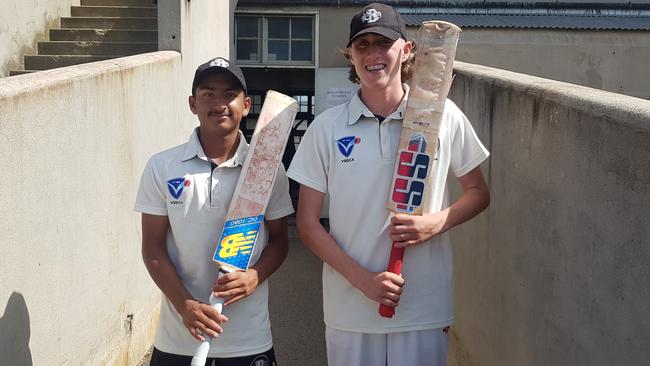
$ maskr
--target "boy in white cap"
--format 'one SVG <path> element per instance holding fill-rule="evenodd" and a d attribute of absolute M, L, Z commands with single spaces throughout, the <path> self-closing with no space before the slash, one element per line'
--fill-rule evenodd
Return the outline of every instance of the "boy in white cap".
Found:
<path fill-rule="evenodd" d="M 468 120 L 453 102 L 447 100 L 440 135 L 440 148 L 431 174 L 434 185 L 422 216 L 396 214 L 385 229 L 389 213 L 386 209 L 408 91 L 406 82 L 409 78 L 413 44 L 406 40 L 405 22 L 392 7 L 375 3 L 365 7 L 352 18 L 346 56 L 352 64 L 350 79 L 361 84 L 360 91 L 347 103 L 327 110 L 316 118 L 301 141 L 287 175 L 301 184 L 297 221 L 299 236 L 323 261 L 323 295 L 328 361 L 330 366 L 423 365 L 441 366 L 445 364 L 447 352 L 447 329 L 454 321 L 453 308 L 452 258 L 448 230 L 468 220 L 486 208 L 489 203 L 489 191 L 478 165 L 490 155 L 477 137 Z M 406 247 L 402 277 L 386 271 L 392 242 Z M 447 176 L 450 169 L 464 190 L 462 196 L 450 205 L 447 190 Z M 326 195 L 329 194 L 329 232 L 318 222 Z M 399 307 L 394 318 L 383 318 L 378 313 L 378 304 Z"/>
<path fill-rule="evenodd" d="M 248 144 L 239 129 L 240 122 L 249 112 L 251 101 L 247 94 L 245 79 L 240 68 L 223 58 L 215 58 L 198 67 L 195 74 L 189 104 L 191 110 L 198 118 L 200 123 L 186 143 L 154 155 L 145 167 L 134 209 L 141 212 L 143 232 L 142 251 L 144 262 L 152 278 L 164 294 L 158 328 L 150 366 L 189 365 L 204 333 L 214 337 L 206 365 L 219 366 L 275 365 L 268 310 L 268 286 L 265 280 L 282 264 L 288 251 L 287 216 L 293 212 L 288 190 L 288 182 L 284 169 L 280 166 L 265 217 L 265 227 L 261 228 L 251 260 L 252 265 L 247 271 L 221 275 L 216 283 L 217 269 L 211 260 L 248 150 Z M 224 305 L 227 318 L 207 304 L 212 291 L 227 300 Z"/>

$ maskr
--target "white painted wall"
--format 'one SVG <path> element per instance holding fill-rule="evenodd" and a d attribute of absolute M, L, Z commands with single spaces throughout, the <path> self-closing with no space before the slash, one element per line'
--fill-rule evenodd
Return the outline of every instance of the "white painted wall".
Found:
<path fill-rule="evenodd" d="M 49 28 L 59 27 L 60 16 L 70 16 L 71 5 L 79 5 L 80 0 L 1 0 L 0 5 L 0 77 L 8 76 L 10 70 L 24 69 L 24 55 L 36 55 L 36 42 L 46 40 L 48 36 L 47 32 Z"/>

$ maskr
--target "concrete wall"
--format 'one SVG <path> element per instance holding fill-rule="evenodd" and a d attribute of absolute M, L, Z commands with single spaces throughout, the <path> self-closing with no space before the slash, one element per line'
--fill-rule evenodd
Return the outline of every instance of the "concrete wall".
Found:
<path fill-rule="evenodd" d="M 0 4 L 0 77 L 9 76 L 9 70 L 24 69 L 24 55 L 35 55 L 37 42 L 48 39 L 47 30 L 59 26 L 59 17 L 64 16 L 70 16 L 71 5 L 79 5 L 80 0 L 3 0 Z"/>
<path fill-rule="evenodd" d="M 135 365 L 152 344 L 161 295 L 140 260 L 140 215 L 131 211 L 144 164 L 153 153 L 185 142 L 196 122 L 187 105 L 193 73 L 197 65 L 217 55 L 229 55 L 229 25 L 234 2 L 160 0 L 159 5 L 184 9 L 175 29 L 165 28 L 185 41 L 177 49 L 184 53 L 164 51 L 16 76 L 0 80 L 0 180 L 6 182 L 0 224 L 3 239 L 0 260 L 0 353 L 3 365 Z"/>
<path fill-rule="evenodd" d="M 455 301 L 457 321 L 453 328 L 456 344 L 452 356 L 461 365 L 530 365 L 645 365 L 650 359 L 650 266 L 650 132 L 650 101 L 470 64 L 457 63 L 456 76 L 450 97 L 465 111 L 493 156 L 483 169 L 491 188 L 492 202 L 488 210 L 472 222 L 453 231 L 456 287 Z"/>
<path fill-rule="evenodd" d="M 132 208 L 141 172 L 148 157 L 156 151 L 184 140 L 190 128 L 183 120 L 179 101 L 185 98 L 179 87 L 182 65 L 179 53 L 167 51 L 17 76 L 0 80 L 0 167 L 0 180 L 11 183 L 6 186 L 0 223 L 0 229 L 4 237 L 0 262 L 0 309 L 4 309 L 0 324 L 0 348 L 4 363 L 18 365 L 57 365 L 62 364 L 133 365 L 140 359 L 151 343 L 160 295 L 140 260 L 139 217 Z"/>
<path fill-rule="evenodd" d="M 158 16 L 159 50 L 175 50 L 183 54 L 183 74 L 186 81 L 183 85 L 183 93 L 191 94 L 191 81 L 197 66 L 217 56 L 225 57 L 230 59 L 230 48 L 233 23 L 234 11 L 237 1 L 233 0 L 226 1 L 202 0 L 158 0 Z"/>

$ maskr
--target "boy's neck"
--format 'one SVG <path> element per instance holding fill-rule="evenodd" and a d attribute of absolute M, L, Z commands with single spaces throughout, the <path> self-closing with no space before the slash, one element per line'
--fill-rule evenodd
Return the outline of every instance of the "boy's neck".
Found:
<path fill-rule="evenodd" d="M 373 114 L 386 117 L 388 116 L 397 110 L 405 94 L 401 83 L 395 83 L 384 89 L 378 89 L 361 86 L 360 97 L 364 103 Z"/>
<path fill-rule="evenodd" d="M 217 165 L 219 165 L 232 158 L 237 150 L 239 143 L 239 135 L 238 130 L 234 130 L 233 132 L 226 135 L 220 135 L 213 133 L 209 133 L 199 128 L 199 139 L 204 152 L 209 161 Z"/>

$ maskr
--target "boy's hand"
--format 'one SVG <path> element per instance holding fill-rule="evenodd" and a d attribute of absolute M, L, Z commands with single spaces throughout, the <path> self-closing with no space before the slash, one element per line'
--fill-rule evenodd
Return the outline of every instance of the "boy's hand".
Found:
<path fill-rule="evenodd" d="M 436 213 L 420 215 L 395 214 L 391 219 L 391 224 L 389 228 L 390 237 L 397 247 L 405 247 L 410 245 L 414 245 L 422 243 L 428 240 L 435 235 L 440 234 L 446 219 L 445 213 L 441 212 Z"/>
<path fill-rule="evenodd" d="M 366 274 L 360 277 L 353 285 L 363 292 L 366 297 L 381 304 L 393 307 L 398 306 L 404 283 L 404 279 L 400 276 L 390 272 L 366 272 Z"/>
<path fill-rule="evenodd" d="M 200 341 L 204 341 L 203 333 L 214 338 L 224 332 L 220 324 L 229 321 L 227 317 L 220 313 L 208 304 L 203 303 L 194 299 L 189 299 L 183 301 L 179 311 L 185 326 L 193 337 Z"/>
<path fill-rule="evenodd" d="M 220 275 L 213 287 L 213 291 L 216 297 L 219 297 L 227 299 L 223 306 L 227 306 L 236 302 L 250 295 L 256 289 L 259 284 L 259 276 L 257 270 L 253 268 L 250 268 L 246 271 L 239 271 Z"/>

